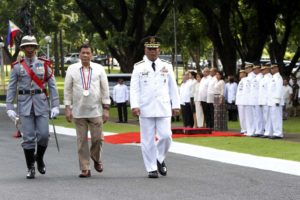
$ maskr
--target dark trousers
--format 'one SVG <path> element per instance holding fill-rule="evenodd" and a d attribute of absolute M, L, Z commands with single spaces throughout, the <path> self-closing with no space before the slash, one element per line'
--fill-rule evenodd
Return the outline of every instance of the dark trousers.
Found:
<path fill-rule="evenodd" d="M 126 122 L 128 121 L 127 116 L 127 106 L 126 102 L 122 103 L 117 103 L 118 112 L 119 122 Z"/>
<path fill-rule="evenodd" d="M 183 108 L 184 112 L 183 111 L 184 118 L 183 118 L 184 120 L 184 127 L 193 127 L 194 123 L 192 110 L 191 105 L 190 103 L 185 103 L 184 107 L 183 105 L 184 110 Z"/>
<path fill-rule="evenodd" d="M 214 108 L 213 103 L 207 103 L 207 116 L 206 120 L 207 118 L 206 124 L 208 128 L 214 128 Z"/>
<path fill-rule="evenodd" d="M 206 125 L 207 128 L 207 118 L 208 106 L 206 102 L 201 101 L 201 105 L 203 110 L 204 116 L 204 122 Z"/>
<path fill-rule="evenodd" d="M 235 103 L 227 103 L 228 117 L 228 121 L 237 121 L 237 117 L 238 113 L 237 106 L 236 107 Z"/>

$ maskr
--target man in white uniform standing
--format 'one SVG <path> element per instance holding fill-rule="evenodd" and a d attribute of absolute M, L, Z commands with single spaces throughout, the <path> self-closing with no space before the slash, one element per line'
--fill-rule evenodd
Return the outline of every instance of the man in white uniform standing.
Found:
<path fill-rule="evenodd" d="M 260 137 L 267 138 L 268 138 L 270 133 L 269 134 L 270 128 L 270 110 L 268 104 L 268 97 L 269 99 L 268 90 L 269 85 L 271 82 L 272 76 L 270 72 L 270 65 L 266 64 L 261 68 L 263 76 L 263 77 L 259 85 L 259 94 L 258 98 L 259 104 L 262 108 L 263 116 L 263 120 L 264 134 Z"/>
<path fill-rule="evenodd" d="M 247 74 L 245 70 L 240 70 L 239 72 L 239 76 L 240 80 L 238 84 L 236 96 L 236 101 L 235 103 L 238 107 L 238 112 L 240 125 L 241 129 L 240 133 L 243 134 L 245 134 L 247 129 L 246 128 L 246 117 L 245 104 L 247 95 L 245 92 L 245 86 L 246 82 Z"/>
<path fill-rule="evenodd" d="M 256 63 L 254 67 L 253 66 L 253 71 L 255 75 L 255 77 L 252 82 L 251 87 L 251 95 L 253 104 L 253 113 L 255 129 L 254 137 L 258 137 L 262 136 L 264 132 L 263 121 L 263 112 L 262 108 L 259 104 L 259 86 L 261 79 L 262 81 L 263 76 L 261 72 L 261 67 L 259 63 Z"/>
<path fill-rule="evenodd" d="M 253 68 L 253 64 L 252 63 L 248 63 L 245 67 L 245 72 L 246 70 L 247 76 L 245 86 L 245 94 L 248 94 L 248 96 L 246 99 L 245 105 L 245 109 L 246 115 L 245 114 L 246 120 L 246 124 L 247 130 L 246 134 L 247 136 L 251 136 L 254 135 L 255 131 L 254 117 L 254 103 L 251 90 L 252 86 L 252 83 L 255 77 L 255 75 L 252 68 Z"/>
<path fill-rule="evenodd" d="M 160 39 L 155 36 L 150 36 L 144 39 L 144 49 L 145 55 L 143 60 L 135 64 L 131 80 L 130 97 L 132 113 L 136 116 L 139 116 L 142 153 L 144 162 L 149 178 L 158 178 L 158 172 L 163 176 L 167 176 L 167 168 L 165 162 L 166 154 L 168 151 L 172 141 L 171 122 L 171 115 L 179 115 L 180 101 L 176 81 L 174 75 L 172 66 L 169 62 L 162 60 L 158 57 L 160 53 Z"/>
<path fill-rule="evenodd" d="M 271 66 L 272 77 L 271 82 L 268 89 L 269 98 L 268 100 L 268 104 L 270 107 L 270 120 L 271 124 L 269 132 L 274 134 L 270 134 L 269 138 L 272 139 L 281 139 L 283 138 L 282 125 L 283 121 L 282 116 L 282 112 L 284 103 L 283 98 L 283 91 L 282 93 L 283 87 L 283 80 L 279 72 L 279 66 L 275 64 Z"/>

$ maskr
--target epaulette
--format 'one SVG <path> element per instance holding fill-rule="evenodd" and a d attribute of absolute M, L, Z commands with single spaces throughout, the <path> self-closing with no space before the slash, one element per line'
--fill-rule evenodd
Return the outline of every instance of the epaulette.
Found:
<path fill-rule="evenodd" d="M 49 62 L 50 64 L 51 61 L 42 57 L 38 57 L 38 59 L 44 61 L 45 62 Z"/>
<path fill-rule="evenodd" d="M 173 64 L 171 62 L 163 59 L 160 60 L 163 62 L 165 62 L 169 64 Z"/>
<path fill-rule="evenodd" d="M 18 62 L 18 60 L 14 61 L 11 65 L 11 68 L 15 67 L 13 66 L 20 63 L 24 61 L 24 58 L 20 59 Z"/>
<path fill-rule="evenodd" d="M 146 62 L 143 60 L 140 61 L 134 64 L 135 65 L 136 65 Z"/>

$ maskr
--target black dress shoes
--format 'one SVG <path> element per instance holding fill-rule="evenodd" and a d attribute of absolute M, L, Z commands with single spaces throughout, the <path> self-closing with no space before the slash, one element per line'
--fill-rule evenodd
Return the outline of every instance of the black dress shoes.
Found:
<path fill-rule="evenodd" d="M 166 165 L 164 161 L 161 163 L 160 164 L 158 160 L 157 163 L 158 171 L 162 176 L 166 176 L 167 174 L 167 169 Z"/>
<path fill-rule="evenodd" d="M 269 136 L 269 139 L 282 139 L 282 137 L 276 136 Z"/>
<path fill-rule="evenodd" d="M 27 179 L 34 179 L 35 177 L 35 167 L 30 167 L 32 168 L 28 169 L 28 172 L 26 176 Z"/>
<path fill-rule="evenodd" d="M 262 135 L 262 136 L 259 137 L 261 138 L 268 138 L 270 137 L 266 135 Z"/>
<path fill-rule="evenodd" d="M 157 170 L 153 171 L 152 171 L 148 173 L 148 178 L 158 178 L 159 177 L 158 174 Z"/>

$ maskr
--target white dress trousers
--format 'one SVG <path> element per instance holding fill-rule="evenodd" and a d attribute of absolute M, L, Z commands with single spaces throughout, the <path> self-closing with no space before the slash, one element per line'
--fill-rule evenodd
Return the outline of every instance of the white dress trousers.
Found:
<path fill-rule="evenodd" d="M 140 117 L 140 128 L 141 146 L 144 163 L 145 167 L 148 172 L 152 171 L 157 170 L 157 159 L 160 163 L 164 160 L 169 149 L 172 141 L 172 135 L 170 123 L 172 117 L 157 117 L 153 118 L 147 117 Z M 155 141 L 155 132 L 156 134 L 157 141 Z"/>

